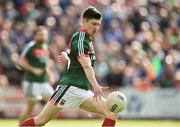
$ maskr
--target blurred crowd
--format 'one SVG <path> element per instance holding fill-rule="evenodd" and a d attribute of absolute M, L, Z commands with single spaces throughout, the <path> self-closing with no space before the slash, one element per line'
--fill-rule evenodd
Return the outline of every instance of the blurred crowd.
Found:
<path fill-rule="evenodd" d="M 3 86 L 10 85 L 21 86 L 21 82 L 23 77 L 23 71 L 18 69 L 16 65 L 19 55 L 22 51 L 25 45 L 34 38 L 33 34 L 35 29 L 38 25 L 45 25 L 49 32 L 49 41 L 48 43 L 52 60 L 55 60 L 61 51 L 65 50 L 72 35 L 80 26 L 79 19 L 84 8 L 90 5 L 97 7 L 103 13 L 103 19 L 102 26 L 94 38 L 94 42 L 96 50 L 96 57 L 97 61 L 95 66 L 96 76 L 101 85 L 117 88 L 131 86 L 143 90 L 147 90 L 156 87 L 169 88 L 180 88 L 180 0 L 0 0 L 0 85 Z M 52 62 L 54 65 L 54 71 L 58 78 L 63 72 L 63 67 Z"/>

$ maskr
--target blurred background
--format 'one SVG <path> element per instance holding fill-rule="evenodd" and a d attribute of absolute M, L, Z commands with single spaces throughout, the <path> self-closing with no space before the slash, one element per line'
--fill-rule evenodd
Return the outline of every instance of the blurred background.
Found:
<path fill-rule="evenodd" d="M 103 16 L 102 26 L 94 38 L 94 42 L 96 50 L 96 55 L 97 61 L 95 67 L 96 75 L 99 83 L 103 86 L 110 86 L 109 91 L 118 90 L 124 93 L 128 99 L 128 106 L 126 110 L 122 112 L 120 118 L 143 119 L 180 119 L 180 0 L 0 0 L 0 118 L 18 118 L 20 114 L 25 107 L 25 100 L 22 88 L 22 83 L 24 72 L 16 67 L 19 56 L 26 44 L 34 38 L 33 34 L 35 29 L 38 25 L 45 25 L 49 32 L 49 39 L 48 43 L 55 74 L 57 81 L 64 71 L 63 66 L 56 64 L 55 59 L 60 52 L 65 50 L 72 35 L 79 27 L 79 21 L 82 10 L 90 5 L 96 6 L 102 12 Z M 86 112 L 72 109 L 60 112 L 56 118 L 102 118 L 94 114 L 89 114 Z M 42 110 L 45 103 L 41 102 L 36 107 L 34 114 Z M 55 88 L 56 84 L 52 84 Z"/>

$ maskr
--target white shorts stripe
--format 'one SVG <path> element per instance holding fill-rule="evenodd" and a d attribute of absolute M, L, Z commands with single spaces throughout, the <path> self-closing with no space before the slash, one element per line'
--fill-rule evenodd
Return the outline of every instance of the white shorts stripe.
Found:
<path fill-rule="evenodd" d="M 52 99 L 52 102 L 55 103 L 55 102 L 64 90 L 66 88 L 63 86 L 58 86 L 57 92 L 56 93 Z"/>
<path fill-rule="evenodd" d="M 61 85 L 59 86 L 58 87 L 58 88 L 51 97 L 50 100 L 53 104 L 57 104 L 58 102 L 68 89 L 70 87 L 68 86 Z"/>

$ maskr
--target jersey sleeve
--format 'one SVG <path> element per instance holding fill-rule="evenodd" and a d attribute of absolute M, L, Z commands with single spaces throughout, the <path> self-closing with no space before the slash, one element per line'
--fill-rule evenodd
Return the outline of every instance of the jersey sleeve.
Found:
<path fill-rule="evenodd" d="M 85 38 L 85 32 L 80 32 L 79 36 L 76 38 L 78 39 L 76 39 L 72 42 L 71 47 L 72 49 L 71 50 L 75 55 L 75 56 L 79 57 L 80 56 L 86 56 L 86 57 L 90 55 L 88 54 L 89 48 L 89 44 L 87 40 Z"/>
<path fill-rule="evenodd" d="M 28 58 L 30 56 L 31 56 L 32 53 L 31 48 L 33 45 L 33 43 L 28 43 L 30 44 L 27 44 L 21 54 L 21 57 Z"/>

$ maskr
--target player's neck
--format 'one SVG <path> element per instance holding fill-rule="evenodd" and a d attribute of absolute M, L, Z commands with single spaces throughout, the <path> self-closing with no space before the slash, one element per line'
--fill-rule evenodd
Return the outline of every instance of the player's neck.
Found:
<path fill-rule="evenodd" d="M 45 42 L 40 42 L 36 41 L 36 45 L 38 46 L 42 46 L 44 43 Z"/>
<path fill-rule="evenodd" d="M 87 29 L 83 28 L 80 28 L 81 33 L 82 32 L 85 32 L 88 37 L 90 37 L 91 36 L 89 32 L 88 33 Z"/>

